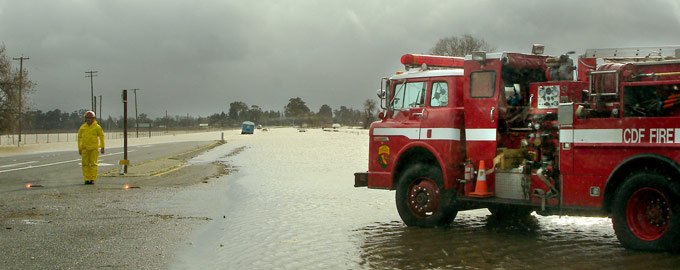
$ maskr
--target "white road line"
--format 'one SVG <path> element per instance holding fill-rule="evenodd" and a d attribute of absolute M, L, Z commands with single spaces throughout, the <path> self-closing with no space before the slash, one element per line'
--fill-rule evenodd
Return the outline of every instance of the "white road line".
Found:
<path fill-rule="evenodd" d="M 76 159 L 74 160 L 62 161 L 60 162 L 52 163 L 37 165 L 33 166 L 33 165 L 25 167 L 11 169 L 5 170 L 0 171 L 0 173 L 15 171 L 28 169 L 37 168 L 55 165 L 67 163 L 72 162 L 80 161 L 80 159 Z"/>
<path fill-rule="evenodd" d="M 52 163 L 37 165 L 29 165 L 31 166 L 17 168 L 4 170 L 0 170 L 0 174 L 1 173 L 16 171 L 28 169 L 38 168 L 43 167 L 57 165 L 72 162 L 78 162 L 82 160 L 80 159 L 75 159 L 73 160 L 63 161 Z M 108 156 L 125 153 L 123 152 L 117 152 L 119 153 L 114 153 L 102 155 L 100 156 Z M 134 152 L 134 150 L 132 151 L 128 151 L 128 153 L 133 152 Z"/>
<path fill-rule="evenodd" d="M 28 162 L 17 163 L 15 164 L 1 165 L 0 168 L 2 168 L 18 166 L 26 164 L 29 164 L 39 162 L 37 161 L 30 161 Z"/>

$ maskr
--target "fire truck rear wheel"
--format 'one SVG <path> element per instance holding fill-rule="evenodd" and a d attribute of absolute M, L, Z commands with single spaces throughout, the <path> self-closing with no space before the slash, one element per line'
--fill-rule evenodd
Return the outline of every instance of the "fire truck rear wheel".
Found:
<path fill-rule="evenodd" d="M 614 199 L 612 215 L 613 226 L 618 239 L 624 247 L 632 249 L 654 251 L 676 250 L 680 248 L 677 244 L 680 239 L 680 197 L 670 189 L 670 182 L 662 175 L 656 172 L 642 171 L 629 176 L 617 192 Z"/>
<path fill-rule="evenodd" d="M 406 169 L 402 175 L 397 185 L 396 200 L 396 204 L 398 212 L 404 223 L 408 226 L 430 227 L 443 226 L 450 224 L 457 214 L 457 211 L 453 208 L 452 203 L 453 198 L 449 198 L 444 189 L 443 178 L 442 173 L 438 167 L 424 164 L 416 164 Z"/>

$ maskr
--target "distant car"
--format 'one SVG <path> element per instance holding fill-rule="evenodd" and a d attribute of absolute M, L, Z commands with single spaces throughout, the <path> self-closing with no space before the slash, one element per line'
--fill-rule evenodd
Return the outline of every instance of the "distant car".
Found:
<path fill-rule="evenodd" d="M 299 128 L 298 131 L 301 132 L 305 132 L 308 131 L 304 128 Z"/>
<path fill-rule="evenodd" d="M 254 123 L 249 121 L 246 121 L 242 123 L 242 130 L 241 134 L 253 134 L 254 128 Z"/>
<path fill-rule="evenodd" d="M 263 128 L 262 125 L 258 125 L 257 124 L 256 129 L 262 129 Z"/>

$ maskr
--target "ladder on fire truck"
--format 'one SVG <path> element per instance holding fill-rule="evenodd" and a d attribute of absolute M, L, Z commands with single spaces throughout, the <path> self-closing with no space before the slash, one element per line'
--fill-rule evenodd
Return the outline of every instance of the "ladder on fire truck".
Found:
<path fill-rule="evenodd" d="M 668 61 L 668 63 L 680 62 L 680 46 L 677 45 L 673 46 L 651 47 L 617 48 L 589 49 L 580 58 L 601 59 L 606 62 L 615 63 L 627 62 L 642 65 L 648 62 L 658 63 Z M 614 97 L 619 97 L 619 77 L 621 74 L 615 70 L 606 70 L 604 71 L 593 71 L 589 72 L 590 89 L 594 91 L 591 96 L 605 97 L 609 96 Z M 614 80 L 615 86 L 610 90 L 611 92 L 604 91 L 598 86 L 593 85 L 595 76 L 614 76 Z M 588 65 L 581 59 L 579 59 L 580 63 L 594 70 L 595 66 Z M 661 74 L 640 74 L 643 76 L 653 76 Z M 662 75 L 679 75 L 675 72 Z"/>
<path fill-rule="evenodd" d="M 641 62 L 645 61 L 674 60 L 680 59 L 680 46 L 666 46 L 662 47 L 648 47 L 626 48 L 615 48 L 593 49 L 587 49 L 583 57 L 586 58 L 600 58 L 612 61 L 622 61 Z"/>

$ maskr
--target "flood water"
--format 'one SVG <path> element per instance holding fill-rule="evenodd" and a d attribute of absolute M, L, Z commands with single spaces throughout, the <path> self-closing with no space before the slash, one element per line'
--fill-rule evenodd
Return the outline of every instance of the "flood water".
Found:
<path fill-rule="evenodd" d="M 211 162 L 216 160 L 234 167 L 232 174 L 179 192 L 173 199 L 155 207 L 170 208 L 189 216 L 204 216 L 212 219 L 196 229 L 186 241 L 178 245 L 170 268 L 175 269 L 676 269 L 680 268 L 680 254 L 629 251 L 620 246 L 614 234 L 610 219 L 560 216 L 545 217 L 533 215 L 523 220 L 498 220 L 485 209 L 460 212 L 449 228 L 422 229 L 406 227 L 399 218 L 394 203 L 394 191 L 374 190 L 353 187 L 353 172 L 367 170 L 368 131 L 325 132 L 320 130 L 271 129 L 268 133 L 257 130 L 255 135 L 232 136 L 228 143 L 197 158 L 193 162 Z"/>

